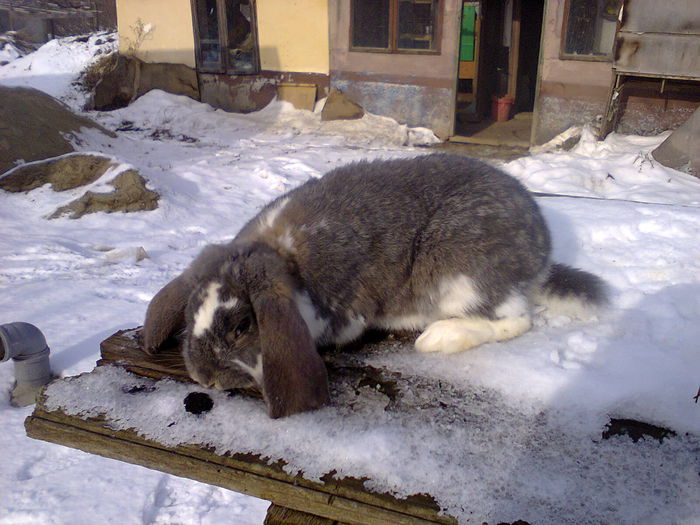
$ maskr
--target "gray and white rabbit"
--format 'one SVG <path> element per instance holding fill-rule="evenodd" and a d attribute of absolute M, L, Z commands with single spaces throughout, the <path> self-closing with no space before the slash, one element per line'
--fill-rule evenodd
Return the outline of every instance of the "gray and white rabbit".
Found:
<path fill-rule="evenodd" d="M 317 345 L 348 343 L 370 328 L 423 331 L 414 344 L 419 352 L 460 352 L 484 343 L 510 339 L 530 330 L 533 303 L 541 298 L 596 307 L 605 301 L 605 283 L 593 274 L 550 262 L 550 235 L 539 208 L 527 190 L 512 177 L 480 161 L 454 155 L 434 154 L 411 159 L 360 162 L 335 169 L 321 178 L 311 180 L 268 204 L 227 244 L 207 246 L 186 271 L 159 291 L 148 307 L 144 329 L 145 348 L 154 353 L 172 335 L 184 329 L 183 357 L 190 377 L 198 383 L 224 390 L 253 386 L 261 390 L 271 417 L 275 418 L 321 407 L 330 403 L 325 365 L 317 351 Z"/>

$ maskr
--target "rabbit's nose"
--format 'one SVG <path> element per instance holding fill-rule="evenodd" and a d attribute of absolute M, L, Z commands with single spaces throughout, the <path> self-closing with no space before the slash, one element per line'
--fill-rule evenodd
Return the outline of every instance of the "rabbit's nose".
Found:
<path fill-rule="evenodd" d="M 203 375 L 195 371 L 190 373 L 191 378 L 196 382 L 201 385 L 208 388 L 214 385 L 215 382 L 213 377 Z"/>

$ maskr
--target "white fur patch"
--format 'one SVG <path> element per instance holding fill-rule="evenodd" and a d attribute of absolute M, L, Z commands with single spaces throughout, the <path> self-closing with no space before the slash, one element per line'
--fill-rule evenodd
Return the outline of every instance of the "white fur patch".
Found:
<path fill-rule="evenodd" d="M 546 318 L 561 316 L 568 317 L 573 320 L 586 321 L 596 318 L 597 314 L 599 313 L 600 307 L 587 303 L 576 296 L 562 297 L 540 294 L 536 299 L 537 304 L 547 307 L 542 314 Z"/>
<path fill-rule="evenodd" d="M 311 334 L 312 338 L 316 341 L 325 333 L 328 327 L 328 321 L 319 315 L 311 301 L 310 297 L 306 291 L 300 292 L 294 292 L 294 301 Z"/>
<path fill-rule="evenodd" d="M 295 252 L 296 250 L 294 243 L 294 239 L 290 230 L 285 228 L 285 232 L 277 237 L 277 241 L 281 247 L 290 252 Z"/>
<path fill-rule="evenodd" d="M 252 367 L 241 361 L 237 359 L 232 362 L 246 373 L 250 375 L 255 381 L 259 385 L 263 385 L 263 360 L 259 354 L 256 358 L 256 365 Z"/>
<path fill-rule="evenodd" d="M 444 317 L 458 316 L 462 316 L 467 312 L 480 304 L 482 300 L 471 278 L 463 274 L 459 274 L 455 276 L 443 279 L 439 286 L 438 308 Z"/>
<path fill-rule="evenodd" d="M 260 231 L 264 231 L 273 227 L 276 220 L 282 211 L 289 201 L 288 196 L 280 201 L 271 208 L 259 219 Z"/>
<path fill-rule="evenodd" d="M 386 317 L 377 320 L 376 327 L 388 330 L 422 330 L 431 323 L 435 321 L 438 317 L 416 313 L 393 317 Z"/>
<path fill-rule="evenodd" d="M 202 304 L 194 315 L 194 325 L 192 335 L 196 337 L 199 337 L 205 333 L 212 325 L 216 309 L 220 306 L 218 291 L 221 287 L 221 283 L 211 282 L 207 288 L 206 295 Z"/>
<path fill-rule="evenodd" d="M 216 310 L 219 308 L 224 308 L 231 309 L 238 305 L 239 300 L 234 297 L 226 301 L 222 302 L 218 292 L 222 285 L 212 281 L 207 288 L 205 299 L 200 307 L 194 315 L 194 323 L 192 335 L 198 338 L 211 328 Z"/>
<path fill-rule="evenodd" d="M 512 291 L 508 296 L 504 302 L 503 302 L 496 308 L 494 312 L 497 318 L 507 318 L 520 317 L 528 314 L 530 309 L 528 300 L 519 291 Z"/>
<path fill-rule="evenodd" d="M 434 322 L 419 336 L 415 343 L 416 349 L 420 352 L 431 352 L 454 353 L 459 352 L 473 348 L 484 343 L 511 339 L 529 330 L 531 326 L 531 320 L 529 316 L 522 316 L 491 321 L 485 318 L 465 318 L 445 319 Z"/>
<path fill-rule="evenodd" d="M 350 342 L 358 338 L 365 330 L 367 324 L 366 319 L 362 316 L 357 316 L 350 319 L 348 323 L 338 334 L 335 339 L 335 342 L 341 344 Z"/>

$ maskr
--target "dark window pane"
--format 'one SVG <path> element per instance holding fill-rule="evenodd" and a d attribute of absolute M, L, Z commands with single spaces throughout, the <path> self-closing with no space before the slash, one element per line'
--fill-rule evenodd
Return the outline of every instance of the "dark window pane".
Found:
<path fill-rule="evenodd" d="M 576 55 L 611 56 L 615 32 L 617 15 L 619 11 L 621 0 L 570 0 L 566 33 L 564 54 Z"/>
<path fill-rule="evenodd" d="M 352 46 L 357 47 L 380 48 L 385 49 L 389 48 L 389 0 L 352 0 Z"/>
<path fill-rule="evenodd" d="M 202 68 L 221 68 L 221 54 L 219 37 L 217 4 L 216 0 L 196 0 L 196 9 L 200 48 L 199 51 Z"/>
<path fill-rule="evenodd" d="M 398 49 L 416 49 L 431 50 L 435 49 L 436 17 L 438 10 L 438 0 L 399 0 L 398 25 Z"/>
<path fill-rule="evenodd" d="M 252 73 L 256 71 L 255 54 L 255 43 L 252 29 L 253 25 L 252 12 L 252 8 L 250 0 L 226 0 L 225 4 L 227 20 L 228 51 L 228 68 L 238 72 L 247 73 Z"/>

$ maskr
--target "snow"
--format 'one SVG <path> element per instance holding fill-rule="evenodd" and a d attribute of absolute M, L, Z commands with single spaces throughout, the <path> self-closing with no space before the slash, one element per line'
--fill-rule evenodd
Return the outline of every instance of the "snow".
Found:
<path fill-rule="evenodd" d="M 146 404 L 116 387 L 139 380 L 109 369 L 84 378 L 83 398 L 74 399 L 57 384 L 51 396 L 56 404 L 82 413 L 113 411 L 128 425 L 172 444 L 193 435 L 223 450 L 232 446 L 266 449 L 271 458 L 286 457 L 290 472 L 301 468 L 310 477 L 323 475 L 330 459 L 341 474 L 372 477 L 372 487 L 404 493 L 435 491 L 445 509 L 466 519 L 477 508 L 476 523 L 524 519 L 537 523 L 700 523 L 699 406 L 692 399 L 700 385 L 700 180 L 658 164 L 649 153 L 666 136 L 636 137 L 613 134 L 599 143 L 585 130 L 580 144 L 570 152 L 532 154 L 502 166 L 536 193 L 552 231 L 555 259 L 595 272 L 611 285 L 611 305 L 595 319 L 581 322 L 538 312 L 533 330 L 514 341 L 486 345 L 461 355 L 421 355 L 409 347 L 371 355 L 369 364 L 452 384 L 456 390 L 438 395 L 469 395 L 469 422 L 442 421 L 418 410 L 414 418 L 362 405 L 355 412 L 334 407 L 281 420 L 268 420 L 260 401 L 231 398 L 215 393 L 215 409 L 199 418 L 182 411 L 182 398 L 193 386 L 159 382 Z M 260 112 L 244 115 L 227 113 L 182 97 L 153 90 L 123 110 L 89 115 L 118 134 L 117 139 L 85 131 L 77 148 L 113 157 L 116 172 L 135 167 L 163 197 L 153 212 L 87 215 L 79 220 L 45 218 L 86 189 L 58 194 L 46 186 L 24 194 L 0 193 L 0 323 L 26 321 L 40 327 L 51 347 L 53 371 L 68 377 L 92 370 L 99 355 L 99 342 L 119 329 L 141 325 L 148 301 L 161 286 L 181 272 L 205 244 L 229 239 L 267 202 L 291 188 L 334 167 L 360 159 L 410 157 L 427 151 L 414 145 L 433 142 L 433 135 L 372 114 L 353 122 L 321 122 L 319 112 L 299 111 L 277 100 Z M 0 365 L 0 414 L 4 426 L 0 438 L 0 524 L 91 523 L 93 515 L 108 523 L 262 523 L 267 503 L 218 488 L 27 438 L 22 423 L 32 409 L 11 408 L 12 365 Z M 37 87 L 79 109 L 85 99 L 73 84 L 85 66 L 114 47 L 103 34 L 85 40 L 59 39 L 0 68 L 0 84 Z M 636 419 L 675 430 L 677 437 L 633 443 L 625 437 L 599 439 L 610 417 Z M 90 406 L 89 388 L 114 389 L 110 406 Z M 255 422 L 256 435 L 239 434 L 235 421 Z M 176 430 L 165 434 L 158 421 L 177 420 Z M 212 436 L 202 420 L 221 430 Z"/>

